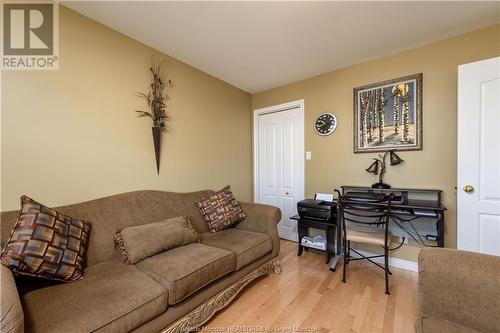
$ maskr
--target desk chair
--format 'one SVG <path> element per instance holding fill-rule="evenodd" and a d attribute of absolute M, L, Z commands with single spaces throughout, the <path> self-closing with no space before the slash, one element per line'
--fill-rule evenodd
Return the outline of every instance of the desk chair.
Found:
<path fill-rule="evenodd" d="M 389 269 L 388 262 L 389 256 L 389 243 L 391 236 L 388 231 L 389 220 L 391 201 L 393 197 L 393 192 L 388 197 L 381 199 L 359 199 L 351 198 L 347 195 L 343 197 L 338 190 L 335 190 L 339 199 L 339 213 L 342 218 L 342 227 L 344 243 L 344 256 L 343 277 L 342 282 L 346 283 L 346 275 L 347 267 L 350 261 L 359 260 L 366 260 L 385 270 L 385 293 L 390 295 L 389 288 L 388 275 L 392 274 Z M 351 240 L 358 243 L 365 243 L 383 246 L 384 254 L 380 255 L 366 257 L 350 247 Z M 371 259 L 384 257 L 384 267 Z M 361 256 L 358 258 L 350 258 L 350 250 Z"/>

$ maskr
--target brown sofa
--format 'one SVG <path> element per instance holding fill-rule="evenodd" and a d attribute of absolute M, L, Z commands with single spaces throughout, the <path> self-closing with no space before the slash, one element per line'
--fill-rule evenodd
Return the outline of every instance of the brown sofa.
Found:
<path fill-rule="evenodd" d="M 419 272 L 417 312 L 417 333 L 459 333 L 500 332 L 500 257 L 448 249 L 423 249 L 419 256 Z"/>
<path fill-rule="evenodd" d="M 93 223 L 86 260 L 85 279 L 70 283 L 47 283 L 43 281 L 26 281 L 14 278 L 10 270 L 1 264 L 1 332 L 8 332 L 76 332 L 178 332 L 201 326 L 217 311 L 225 306 L 249 283 L 257 277 L 279 270 L 277 258 L 279 250 L 279 240 L 276 223 L 281 219 L 281 210 L 270 206 L 246 203 L 239 203 L 248 217 L 235 226 L 217 233 L 211 234 L 193 202 L 213 192 L 174 193 L 157 191 L 137 191 L 57 208 L 62 212 L 76 218 L 88 220 Z M 124 264 L 114 246 L 113 238 L 116 230 L 131 226 L 156 222 L 180 215 L 187 216 L 201 235 L 202 242 L 187 245 L 152 256 L 133 265 Z M 2 248 L 18 215 L 18 211 L 1 212 L 1 242 Z"/>

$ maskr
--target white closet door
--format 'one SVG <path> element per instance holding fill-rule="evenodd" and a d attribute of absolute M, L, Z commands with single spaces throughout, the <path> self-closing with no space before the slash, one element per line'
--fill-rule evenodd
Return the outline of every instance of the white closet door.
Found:
<path fill-rule="evenodd" d="M 299 107 L 287 110 L 259 115 L 258 120 L 258 194 L 258 202 L 272 205 L 281 209 L 283 217 L 278 226 L 279 233 L 281 238 L 297 241 L 297 232 L 296 221 L 289 218 L 297 213 L 296 209 L 297 201 L 302 200 L 302 182 L 303 172 L 302 168 L 303 150 L 301 141 L 303 128 Z"/>

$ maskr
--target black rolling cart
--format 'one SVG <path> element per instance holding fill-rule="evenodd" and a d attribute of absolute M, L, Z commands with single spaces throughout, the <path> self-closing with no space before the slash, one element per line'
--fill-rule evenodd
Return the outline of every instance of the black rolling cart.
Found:
<path fill-rule="evenodd" d="M 341 233 L 339 228 L 340 224 L 339 225 L 337 215 L 335 212 L 330 219 L 324 219 L 309 217 L 302 217 L 299 215 L 295 215 L 290 218 L 297 221 L 298 243 L 297 255 L 300 257 L 305 249 L 310 248 L 324 253 L 326 264 L 329 264 L 333 257 L 334 262 L 331 267 L 335 267 L 341 252 Z M 308 236 L 308 229 L 311 228 L 325 231 L 326 245 L 326 250 L 321 250 L 314 247 L 309 247 L 302 244 L 302 239 L 304 236 Z M 336 207 L 331 207 L 336 210 L 337 202 L 331 203 Z"/>

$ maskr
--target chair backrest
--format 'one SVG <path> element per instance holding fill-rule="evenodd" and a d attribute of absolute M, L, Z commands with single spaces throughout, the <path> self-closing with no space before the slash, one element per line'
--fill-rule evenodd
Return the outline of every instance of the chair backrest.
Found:
<path fill-rule="evenodd" d="M 371 198 L 367 197 L 362 198 L 350 197 L 349 194 L 343 196 L 336 188 L 335 192 L 337 193 L 339 202 L 339 212 L 342 218 L 342 228 L 344 232 L 344 237 L 347 228 L 363 231 L 376 230 L 384 230 L 387 237 L 388 231 L 388 226 L 390 214 L 391 204 L 394 194 L 392 193 L 382 198 L 375 197 Z"/>

